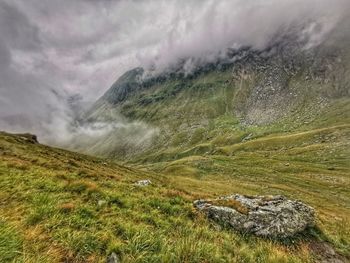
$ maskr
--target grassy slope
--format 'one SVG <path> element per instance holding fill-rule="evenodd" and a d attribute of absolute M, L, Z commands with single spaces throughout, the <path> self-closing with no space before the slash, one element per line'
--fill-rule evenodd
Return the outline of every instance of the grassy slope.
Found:
<path fill-rule="evenodd" d="M 349 153 L 346 148 L 346 142 L 335 138 L 348 138 L 349 126 L 345 124 L 340 127 L 332 127 L 308 133 L 293 134 L 300 139 L 323 135 L 326 141 L 312 144 L 301 144 L 281 148 L 277 142 L 273 146 L 276 150 L 267 150 L 264 144 L 282 140 L 291 141 L 289 137 L 279 136 L 257 139 L 255 144 L 249 141 L 232 155 L 210 155 L 185 157 L 175 161 L 168 161 L 152 164 L 149 168 L 163 172 L 155 173 L 125 168 L 111 162 L 74 153 L 37 144 L 29 143 L 19 137 L 0 133 L 0 262 L 104 262 L 107 254 L 114 250 L 126 262 L 312 262 L 312 255 L 308 243 L 310 238 L 331 242 L 336 249 L 349 257 L 350 245 L 350 202 Z M 271 194 L 280 193 L 303 200 L 316 208 L 319 230 L 310 230 L 309 235 L 293 242 L 277 242 L 238 234 L 226 229 L 218 229 L 192 209 L 192 201 L 201 197 L 213 197 L 236 192 L 246 194 Z M 142 188 L 133 186 L 134 181 L 146 178 L 153 180 L 153 186 Z"/>

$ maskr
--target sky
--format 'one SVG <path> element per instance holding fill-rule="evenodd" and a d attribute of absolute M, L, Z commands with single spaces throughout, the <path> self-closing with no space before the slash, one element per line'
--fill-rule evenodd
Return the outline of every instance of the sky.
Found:
<path fill-rule="evenodd" d="M 273 36 L 281 31 L 296 27 L 300 27 L 300 37 L 307 37 L 310 46 L 317 45 L 336 27 L 338 22 L 350 13 L 350 0 L 156 0 L 143 1 L 137 0 L 0 0 L 0 130 L 22 132 L 27 131 L 36 133 L 47 141 L 66 137 L 69 132 L 67 128 L 76 115 L 75 109 L 89 105 L 104 93 L 118 77 L 127 70 L 139 66 L 159 72 L 168 70 L 181 59 L 189 59 L 185 66 L 189 70 L 198 64 L 212 61 L 225 54 L 226 48 L 247 45 L 260 49 L 267 45 Z"/>

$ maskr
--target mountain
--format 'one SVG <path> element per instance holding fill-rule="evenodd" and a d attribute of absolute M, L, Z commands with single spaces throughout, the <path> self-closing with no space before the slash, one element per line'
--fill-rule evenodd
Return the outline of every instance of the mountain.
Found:
<path fill-rule="evenodd" d="M 313 145 L 317 141 L 323 141 L 323 136 L 319 131 L 336 127 L 347 127 L 336 130 L 343 135 L 338 137 L 331 145 L 339 144 L 342 148 L 346 146 L 348 127 L 350 116 L 350 52 L 347 38 L 334 33 L 327 41 L 314 47 L 307 47 L 304 41 L 295 41 L 292 34 L 279 37 L 263 50 L 258 50 L 248 47 L 228 51 L 224 59 L 200 65 L 188 72 L 184 69 L 187 62 L 181 62 L 172 70 L 155 75 L 140 68 L 128 71 L 114 83 L 111 87 L 82 118 L 85 122 L 130 123 L 130 129 L 125 129 L 121 137 L 118 131 L 110 132 L 107 136 L 76 149 L 91 153 L 139 163 L 152 163 L 167 162 L 191 156 L 197 156 L 234 155 L 238 149 L 245 149 L 245 145 L 253 144 L 255 140 L 268 141 L 272 138 L 289 137 L 297 136 L 301 133 L 312 133 L 318 140 L 312 141 L 309 137 L 296 142 L 285 139 L 290 148 L 302 145 Z"/>
<path fill-rule="evenodd" d="M 119 78 L 112 86 L 91 108 L 80 115 L 72 129 L 77 135 L 66 147 L 89 155 L 40 145 L 40 138 L 29 134 L 11 134 L 0 131 L 0 262 L 106 262 L 107 258 L 118 258 L 123 262 L 347 262 L 350 258 L 350 44 L 345 35 L 332 33 L 326 42 L 309 46 L 310 41 L 287 35 L 278 37 L 262 50 L 246 47 L 228 50 L 224 57 L 204 63 L 189 57 L 161 72 L 139 68 L 132 69 Z M 216 197 L 234 194 L 249 195 L 280 195 L 299 200 L 314 208 L 316 212 L 316 226 L 291 239 L 270 240 L 236 232 L 224 226 L 214 224 L 193 207 L 193 201 L 200 199 L 215 200 L 219 205 L 224 202 Z M 79 97 L 72 97 L 69 102 L 73 108 L 79 104 Z M 151 184 L 144 186 L 138 180 L 150 180 Z M 77 114 L 83 109 L 76 107 Z"/>
<path fill-rule="evenodd" d="M 132 69 L 119 78 L 103 96 L 77 119 L 77 135 L 65 148 L 89 154 L 87 155 L 41 145 L 29 135 L 14 135 L 0 132 L 0 197 L 5 202 L 0 202 L 0 262 L 105 262 L 108 255 L 114 253 L 124 262 L 347 262 L 350 256 L 350 50 L 346 36 L 333 33 L 325 42 L 311 47 L 306 44 L 310 41 L 296 41 L 291 35 L 279 37 L 262 50 L 246 47 L 227 50 L 227 54 L 219 59 L 204 63 L 187 58 L 161 73 L 140 68 Z M 229 229 L 212 224 L 200 213 L 193 208 L 193 200 L 212 198 L 235 193 L 249 195 L 281 195 L 300 200 L 313 207 L 316 212 L 316 226 L 293 239 L 267 240 L 237 233 Z M 151 180 L 151 185 L 143 187 L 134 184 L 139 180 Z"/>

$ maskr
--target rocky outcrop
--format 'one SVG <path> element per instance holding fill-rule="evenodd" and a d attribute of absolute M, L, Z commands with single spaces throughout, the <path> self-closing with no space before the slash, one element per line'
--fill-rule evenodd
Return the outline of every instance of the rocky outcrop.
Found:
<path fill-rule="evenodd" d="M 205 212 L 209 218 L 222 225 L 228 226 L 238 231 L 252 234 L 263 237 L 274 238 L 284 238 L 291 237 L 303 231 L 308 227 L 313 226 L 315 222 L 314 209 L 300 201 L 290 200 L 283 196 L 247 196 L 235 194 L 236 195 L 227 196 L 212 200 L 198 200 L 194 202 L 194 206 L 199 210 Z"/>
<path fill-rule="evenodd" d="M 23 140 L 30 143 L 37 144 L 38 142 L 37 136 L 33 134 L 27 133 L 23 133 L 19 134 L 14 134 L 18 136 Z"/>

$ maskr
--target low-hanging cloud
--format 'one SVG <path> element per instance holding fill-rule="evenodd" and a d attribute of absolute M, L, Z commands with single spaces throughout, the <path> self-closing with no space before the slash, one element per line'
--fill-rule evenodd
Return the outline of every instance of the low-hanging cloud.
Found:
<path fill-rule="evenodd" d="M 98 1 L 86 0 L 63 0 L 59 1 L 33 0 L 0 0 L 0 129 L 18 132 L 28 131 L 38 134 L 42 141 L 60 145 L 80 133 L 90 137 L 97 137 L 117 127 L 108 125 L 85 127 L 78 127 L 75 117 L 106 91 L 116 78 L 128 69 L 139 66 L 157 73 L 170 70 L 181 61 L 187 61 L 183 64 L 185 71 L 190 71 L 200 64 L 210 62 L 225 57 L 227 49 L 248 46 L 258 49 L 264 48 L 277 34 L 293 30 L 298 30 L 298 37 L 307 39 L 306 49 L 320 44 L 350 12 L 350 0 L 258 0 L 254 1 L 240 0 L 156 0 L 144 1 L 138 0 L 122 1 L 102 0 Z M 135 123 L 119 120 L 118 124 L 135 129 Z"/>
<path fill-rule="evenodd" d="M 190 69 L 199 64 L 211 62 L 225 57 L 229 48 L 236 49 L 245 45 L 260 50 L 266 48 L 272 40 L 284 34 L 294 33 L 296 37 L 305 42 L 305 48 L 311 48 L 320 44 L 337 25 L 341 21 L 350 14 L 350 1 L 344 0 L 329 1 L 325 0 L 262 0 L 252 1 L 234 0 L 212 1 L 208 0 L 189 8 L 181 8 L 175 25 L 169 33 L 152 52 L 139 56 L 144 67 L 160 72 L 173 69 L 182 60 L 185 70 Z"/>

